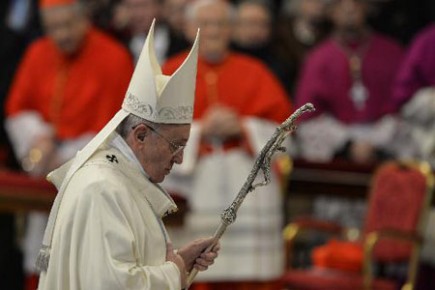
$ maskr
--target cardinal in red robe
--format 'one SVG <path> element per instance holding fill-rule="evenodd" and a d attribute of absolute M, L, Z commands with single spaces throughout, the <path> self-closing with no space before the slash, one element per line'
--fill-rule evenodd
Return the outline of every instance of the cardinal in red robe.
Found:
<path fill-rule="evenodd" d="M 174 168 L 162 185 L 173 193 L 178 193 L 188 200 L 190 211 L 186 214 L 184 227 L 170 231 L 175 246 L 192 237 L 206 234 L 211 235 L 219 225 L 221 211 L 230 204 L 251 170 L 257 156 L 261 149 L 274 132 L 277 126 L 289 116 L 292 109 L 289 99 L 280 83 L 264 64 L 253 58 L 232 52 L 228 49 L 232 26 L 230 4 L 226 1 L 199 1 L 188 4 L 187 34 L 190 39 L 194 38 L 198 27 L 200 27 L 199 57 L 197 67 L 197 78 L 193 122 L 189 140 L 183 156 L 183 164 Z M 278 282 L 283 269 L 282 240 L 281 236 L 282 214 L 281 194 L 278 180 L 279 172 L 272 170 L 272 181 L 268 186 L 257 189 L 245 199 L 237 215 L 237 221 L 229 227 L 222 238 L 220 256 L 212 267 L 197 276 L 191 290 L 239 289 L 281 289 Z M 163 74 L 172 74 L 179 66 L 185 58 L 186 54 L 182 54 L 167 61 L 163 68 Z"/>

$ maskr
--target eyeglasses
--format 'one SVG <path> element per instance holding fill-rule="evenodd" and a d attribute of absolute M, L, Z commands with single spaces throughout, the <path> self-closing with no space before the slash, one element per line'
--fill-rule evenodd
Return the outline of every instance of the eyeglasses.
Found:
<path fill-rule="evenodd" d="M 184 150 L 186 146 L 187 145 L 183 145 L 177 144 L 173 141 L 170 140 L 160 133 L 154 128 L 144 123 L 141 123 L 150 129 L 153 132 L 167 142 L 169 145 L 170 150 L 173 155 L 174 156 L 178 154 Z M 134 129 L 136 126 L 132 128 Z"/>

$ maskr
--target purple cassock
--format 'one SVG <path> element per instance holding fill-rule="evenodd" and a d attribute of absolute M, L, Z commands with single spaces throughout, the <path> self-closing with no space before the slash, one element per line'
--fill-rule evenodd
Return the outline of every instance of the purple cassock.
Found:
<path fill-rule="evenodd" d="M 416 35 L 405 57 L 396 79 L 393 96 L 396 107 L 400 107 L 408 101 L 419 89 L 430 86 L 435 87 L 435 23 L 433 23 Z"/>
<path fill-rule="evenodd" d="M 372 123 L 389 113 L 395 112 L 392 100 L 392 85 L 403 56 L 403 50 L 400 45 L 393 40 L 376 33 L 372 33 L 362 41 L 348 45 L 341 44 L 335 37 L 331 37 L 317 47 L 308 55 L 302 71 L 296 95 L 296 108 L 308 102 L 313 103 L 317 111 L 308 117 L 318 116 L 323 113 L 327 113 L 344 124 L 361 124 Z M 360 99 L 353 96 L 360 96 Z"/>

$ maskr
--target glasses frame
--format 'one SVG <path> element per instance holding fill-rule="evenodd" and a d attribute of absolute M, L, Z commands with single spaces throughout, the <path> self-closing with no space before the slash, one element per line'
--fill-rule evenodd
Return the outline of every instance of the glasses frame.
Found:
<path fill-rule="evenodd" d="M 166 137 L 160 133 L 159 133 L 157 129 L 147 124 L 143 123 L 140 123 L 147 127 L 154 133 L 158 136 L 160 137 L 168 143 L 169 145 L 170 150 L 173 156 L 177 155 L 185 149 L 186 145 L 184 145 L 176 144 L 174 141 L 170 140 Z M 132 127 L 132 129 L 134 129 L 139 125 L 135 125 L 137 126 Z"/>

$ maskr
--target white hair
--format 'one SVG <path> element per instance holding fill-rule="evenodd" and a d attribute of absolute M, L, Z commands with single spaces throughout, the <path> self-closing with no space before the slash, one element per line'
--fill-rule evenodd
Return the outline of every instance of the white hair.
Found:
<path fill-rule="evenodd" d="M 157 128 L 159 124 L 157 124 L 130 113 L 118 126 L 116 129 L 116 131 L 119 135 L 125 139 L 126 139 L 128 135 L 133 129 L 135 127 L 138 125 L 143 123 L 152 126 L 153 128 Z"/>
<path fill-rule="evenodd" d="M 271 18 L 273 12 L 274 4 L 266 0 L 242 0 L 238 2 L 237 7 L 239 9 L 244 6 L 251 5 L 255 5 L 261 7 Z"/>
<path fill-rule="evenodd" d="M 145 124 L 155 129 L 159 129 L 160 128 L 162 129 L 170 127 L 174 127 L 182 125 L 186 125 L 184 124 L 165 124 L 153 122 L 140 117 L 131 113 L 118 125 L 118 126 L 115 130 L 121 137 L 125 139 L 127 138 L 129 133 L 133 130 L 133 128 L 141 124 Z"/>
<path fill-rule="evenodd" d="M 225 5 L 228 11 L 228 17 L 230 21 L 234 21 L 236 18 L 236 10 L 233 4 L 230 3 L 226 1 L 218 0 L 195 0 L 197 1 L 193 1 L 188 5 L 187 5 L 185 13 L 185 19 L 188 21 L 193 21 L 196 17 L 199 9 L 218 3 Z"/>

